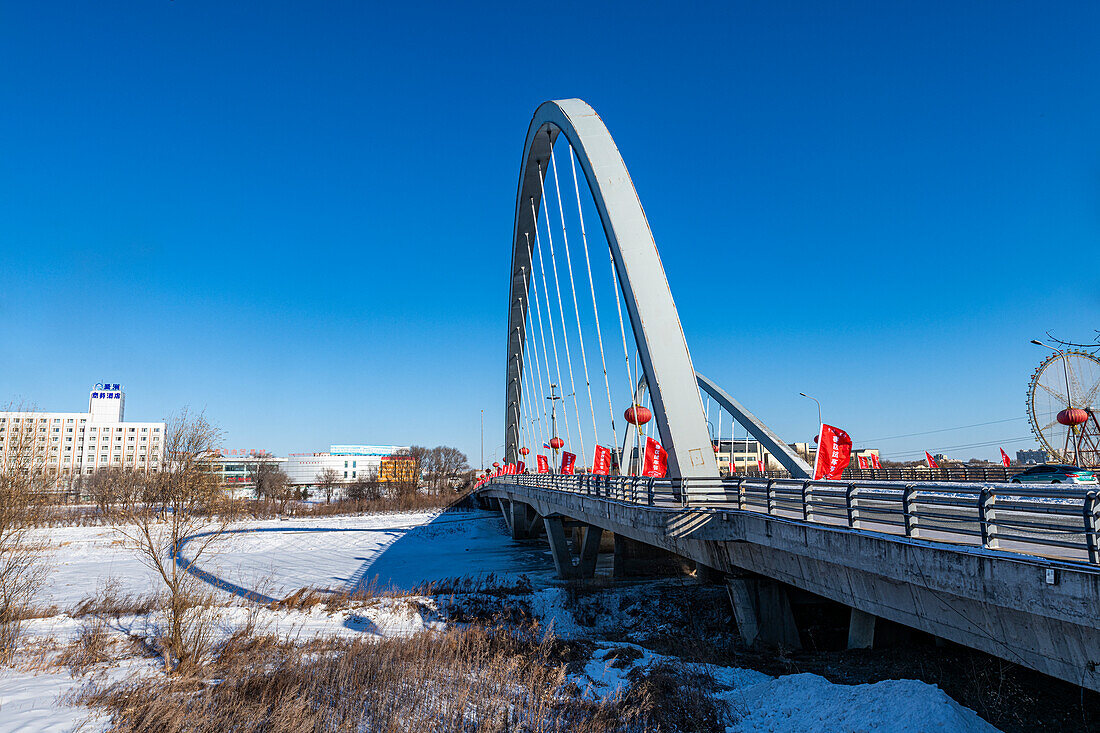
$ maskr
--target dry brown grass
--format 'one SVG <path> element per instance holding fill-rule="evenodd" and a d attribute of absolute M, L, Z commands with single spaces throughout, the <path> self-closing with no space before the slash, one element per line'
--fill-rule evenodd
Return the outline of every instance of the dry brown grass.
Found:
<path fill-rule="evenodd" d="M 601 702 L 586 700 L 577 685 L 568 682 L 567 670 L 586 661 L 589 647 L 563 642 L 532 627 L 478 625 L 404 638 L 318 641 L 299 646 L 269 637 L 234 637 L 221 646 L 212 662 L 188 676 L 146 678 L 114 684 L 90 684 L 81 700 L 112 712 L 115 732 L 220 733 L 225 730 L 272 733 L 308 731 L 487 731 L 526 731 L 532 733 L 567 730 L 591 733 L 598 731 L 700 731 L 717 729 L 724 711 L 705 692 L 703 683 L 670 667 L 633 673 L 624 694 Z"/>

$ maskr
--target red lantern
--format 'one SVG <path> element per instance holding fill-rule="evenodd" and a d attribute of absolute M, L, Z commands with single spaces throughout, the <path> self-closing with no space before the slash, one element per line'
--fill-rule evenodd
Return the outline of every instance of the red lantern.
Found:
<path fill-rule="evenodd" d="M 519 450 L 520 454 L 526 457 L 530 452 L 528 448 L 527 447 L 523 447 Z"/>
<path fill-rule="evenodd" d="M 633 406 L 624 411 L 624 418 L 630 423 L 636 425 L 643 425 L 649 422 L 652 417 L 652 413 L 648 408 L 640 406 Z"/>
<path fill-rule="evenodd" d="M 549 445 L 554 449 L 559 449 L 563 447 L 564 441 L 559 437 L 555 436 L 549 441 Z"/>
<path fill-rule="evenodd" d="M 813 439 L 813 440 L 815 444 L 819 442 L 819 436 L 817 435 L 815 435 Z"/>
<path fill-rule="evenodd" d="M 500 463 L 499 462 L 495 462 L 492 464 L 494 468 L 498 468 L 500 467 Z"/>
<path fill-rule="evenodd" d="M 1060 411 L 1057 416 L 1057 421 L 1061 424 L 1068 426 L 1073 426 L 1085 423 L 1088 419 L 1088 414 L 1084 409 L 1076 408 L 1071 408 Z"/>
<path fill-rule="evenodd" d="M 716 455 L 719 451 L 719 447 L 716 445 L 713 446 L 714 453 L 716 453 Z"/>

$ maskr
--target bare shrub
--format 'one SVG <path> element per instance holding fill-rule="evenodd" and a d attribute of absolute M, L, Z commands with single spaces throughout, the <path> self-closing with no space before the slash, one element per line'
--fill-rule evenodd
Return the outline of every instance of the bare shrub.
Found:
<path fill-rule="evenodd" d="M 200 578 L 189 571 L 212 553 L 216 542 L 223 537 L 229 518 L 219 512 L 226 500 L 211 464 L 214 445 L 218 442 L 219 432 L 201 413 L 194 415 L 185 410 L 168 419 L 165 436 L 166 469 L 155 475 L 144 501 L 123 509 L 127 522 L 118 530 L 143 563 L 161 580 L 161 591 L 158 595 L 158 612 L 161 623 L 159 642 L 166 669 L 172 672 L 188 671 L 201 662 L 209 650 L 213 639 L 213 595 Z"/>
<path fill-rule="evenodd" d="M 38 441 L 33 412 L 24 407 L 14 408 L 8 407 L 10 422 L 5 424 L 5 449 L 0 461 L 0 663 L 9 662 L 17 646 L 22 621 L 29 613 L 35 594 L 44 580 L 46 571 L 39 548 L 32 547 L 28 541 L 27 531 L 36 523 L 41 498 L 53 490 L 56 479 L 47 470 L 47 448 L 44 440 Z"/>

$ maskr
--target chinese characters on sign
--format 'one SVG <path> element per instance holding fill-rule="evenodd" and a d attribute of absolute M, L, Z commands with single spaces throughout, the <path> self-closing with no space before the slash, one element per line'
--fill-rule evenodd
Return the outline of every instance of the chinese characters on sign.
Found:
<path fill-rule="evenodd" d="M 563 474 L 573 474 L 574 470 L 576 455 L 567 451 L 563 451 L 560 473 Z"/>
<path fill-rule="evenodd" d="M 598 445 L 595 448 L 595 453 L 592 472 L 593 474 L 606 476 L 610 474 L 611 456 L 611 450 L 604 446 Z"/>
<path fill-rule="evenodd" d="M 650 437 L 646 441 L 646 446 L 644 455 L 643 476 L 660 478 L 665 476 L 667 469 L 667 453 L 657 441 Z"/>
<path fill-rule="evenodd" d="M 844 470 L 848 466 L 851 456 L 852 442 L 850 436 L 844 431 L 834 426 L 822 424 L 819 439 L 819 444 L 815 463 L 814 480 L 827 479 L 836 480 L 841 478 Z"/>

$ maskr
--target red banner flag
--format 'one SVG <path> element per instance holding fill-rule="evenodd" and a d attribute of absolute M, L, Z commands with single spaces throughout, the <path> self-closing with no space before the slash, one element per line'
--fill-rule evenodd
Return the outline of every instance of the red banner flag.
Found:
<path fill-rule="evenodd" d="M 930 468 L 940 468 L 936 462 L 930 454 L 926 450 L 925 454 L 929 469 Z"/>
<path fill-rule="evenodd" d="M 548 473 L 550 472 L 548 464 L 548 457 L 544 455 L 537 455 L 537 473 Z"/>
<path fill-rule="evenodd" d="M 573 474 L 575 465 L 576 455 L 567 451 L 563 451 L 560 472 L 562 474 Z"/>
<path fill-rule="evenodd" d="M 867 459 L 863 456 L 857 456 L 858 464 L 860 469 L 868 469 L 868 464 Z"/>
<path fill-rule="evenodd" d="M 764 464 L 763 460 L 759 459 L 757 461 L 758 466 L 758 470 L 762 475 L 765 471 Z"/>
<path fill-rule="evenodd" d="M 657 441 L 650 437 L 646 443 L 642 476 L 663 478 L 667 472 L 667 453 Z"/>
<path fill-rule="evenodd" d="M 516 465 L 516 474 L 522 474 L 526 471 L 525 461 L 519 461 Z"/>
<path fill-rule="evenodd" d="M 611 460 L 611 451 L 606 447 L 600 445 L 596 445 L 592 470 L 592 474 L 608 476 L 610 472 Z"/>
<path fill-rule="evenodd" d="M 871 453 L 870 458 L 872 468 L 877 469 L 881 469 L 881 467 L 878 455 Z"/>
<path fill-rule="evenodd" d="M 1009 457 L 1003 449 L 1002 447 L 1000 450 L 1002 461 L 1003 466 L 1008 467 L 1011 465 L 1011 461 Z"/>
<path fill-rule="evenodd" d="M 841 478 L 844 470 L 850 462 L 852 443 L 850 436 L 844 431 L 834 426 L 822 424 L 815 464 L 814 480 L 824 479 L 837 480 Z"/>

